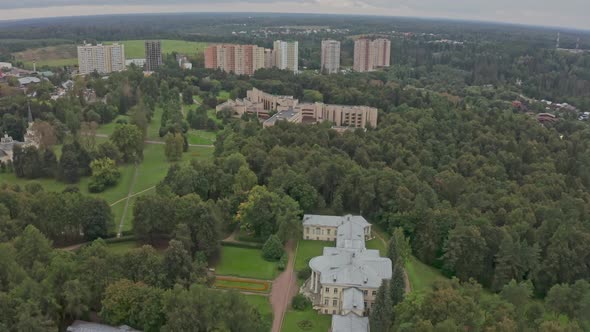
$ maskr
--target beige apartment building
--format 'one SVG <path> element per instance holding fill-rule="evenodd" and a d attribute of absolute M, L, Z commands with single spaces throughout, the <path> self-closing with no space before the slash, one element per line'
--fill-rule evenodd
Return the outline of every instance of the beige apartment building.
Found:
<path fill-rule="evenodd" d="M 209 46 L 205 51 L 205 68 L 214 69 L 220 69 L 226 72 L 241 75 L 251 75 L 257 70 L 265 67 L 266 57 L 266 51 L 264 48 L 253 45 L 223 44 Z"/>
<path fill-rule="evenodd" d="M 356 40 L 355 39 L 354 50 L 354 59 L 353 70 L 357 72 L 369 72 L 373 71 L 377 68 L 386 67 L 390 67 L 391 49 L 391 44 L 390 40 L 381 38 L 373 40 L 366 38 L 361 38 Z"/>
<path fill-rule="evenodd" d="M 303 219 L 303 238 L 310 240 L 335 241 L 335 247 L 325 247 L 322 256 L 315 257 L 310 260 L 309 265 L 312 272 L 310 277 L 300 289 L 302 293 L 312 300 L 314 309 L 320 313 L 332 315 L 332 331 L 369 331 L 368 315 L 375 301 L 378 289 L 383 282 L 392 279 L 392 263 L 390 259 L 379 256 L 379 251 L 366 249 L 365 241 L 371 237 L 371 225 L 361 216 L 348 215 L 343 217 L 333 216 L 305 215 Z"/>
<path fill-rule="evenodd" d="M 279 40 L 274 42 L 273 49 L 275 56 L 275 66 L 280 69 L 293 71 L 294 73 L 298 73 L 298 41 L 283 41 Z"/>
<path fill-rule="evenodd" d="M 125 70 L 125 58 L 124 45 L 115 44 L 109 45 L 101 45 L 103 44 L 94 45 L 88 44 L 77 47 L 78 62 L 79 68 L 79 73 L 84 75 L 89 74 L 95 71 L 102 74 Z"/>
<path fill-rule="evenodd" d="M 330 74 L 338 73 L 340 69 L 340 59 L 341 45 L 339 41 L 333 40 L 323 40 L 321 44 L 321 71 Z"/>

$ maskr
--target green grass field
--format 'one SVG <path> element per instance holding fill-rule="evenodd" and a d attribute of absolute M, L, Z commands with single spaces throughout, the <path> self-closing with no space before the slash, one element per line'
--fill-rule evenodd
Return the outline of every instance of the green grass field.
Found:
<path fill-rule="evenodd" d="M 285 317 L 283 323 L 282 332 L 324 332 L 328 331 L 331 327 L 331 315 L 321 315 L 312 309 L 309 309 L 305 311 L 300 311 L 290 310 L 286 312 Z M 305 321 L 311 323 L 311 327 L 307 328 L 301 328 L 299 324 Z"/>
<path fill-rule="evenodd" d="M 122 254 L 123 254 L 131 250 L 139 247 L 137 242 L 135 241 L 127 241 L 123 242 L 107 243 L 107 248 L 111 253 Z"/>
<path fill-rule="evenodd" d="M 276 276 L 278 271 L 276 263 L 264 260 L 261 255 L 261 250 L 257 249 L 251 249 L 223 246 L 221 252 L 221 259 L 215 268 L 217 275 L 227 275 L 251 278 L 270 280 Z"/>
<path fill-rule="evenodd" d="M 405 266 L 410 282 L 411 287 L 413 292 L 420 292 L 430 290 L 434 282 L 438 281 L 449 280 L 441 274 L 440 271 L 421 262 L 416 258 L 412 256 L 409 261 Z"/>
<path fill-rule="evenodd" d="M 193 56 L 204 51 L 208 44 L 200 42 L 194 42 L 178 40 L 162 40 L 162 54 L 168 54 L 174 52 L 189 56 Z M 125 47 L 125 56 L 127 59 L 138 58 L 145 58 L 145 51 L 144 40 L 126 40 L 124 41 L 118 41 L 119 44 L 123 44 Z M 103 44 L 109 44 L 114 43 L 114 41 L 110 41 Z"/>
<path fill-rule="evenodd" d="M 323 252 L 323 247 L 335 247 L 335 242 L 325 241 L 301 240 L 298 243 L 297 254 L 295 262 L 295 270 L 299 271 L 303 269 L 308 266 L 308 261 L 314 257 L 321 256 Z"/>
<path fill-rule="evenodd" d="M 272 308 L 269 301 L 269 297 L 258 295 L 243 295 L 248 303 L 257 308 L 262 316 L 268 323 L 271 327 L 273 318 Z"/>
<path fill-rule="evenodd" d="M 190 129 L 187 134 L 187 139 L 189 144 L 202 145 L 211 145 L 215 142 L 216 138 L 216 133 L 208 131 Z"/>
<path fill-rule="evenodd" d="M 385 256 L 387 251 L 387 246 L 378 238 L 374 238 L 374 239 L 367 241 L 366 242 L 366 248 L 369 249 L 379 250 L 381 256 Z"/>

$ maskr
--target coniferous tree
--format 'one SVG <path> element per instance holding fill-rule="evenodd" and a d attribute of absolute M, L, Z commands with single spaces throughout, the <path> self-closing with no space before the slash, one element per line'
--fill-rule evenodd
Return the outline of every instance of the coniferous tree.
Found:
<path fill-rule="evenodd" d="M 379 288 L 376 296 L 375 301 L 371 309 L 369 321 L 370 323 L 370 330 L 376 332 L 387 332 L 390 330 L 392 323 L 393 306 L 389 295 L 388 284 L 384 281 Z"/>

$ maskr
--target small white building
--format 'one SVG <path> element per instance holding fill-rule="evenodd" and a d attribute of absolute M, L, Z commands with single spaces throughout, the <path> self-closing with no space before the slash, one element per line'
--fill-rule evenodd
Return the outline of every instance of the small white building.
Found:
<path fill-rule="evenodd" d="M 7 62 L 0 62 L 0 69 L 8 69 L 8 70 L 12 69 L 12 64 Z"/>

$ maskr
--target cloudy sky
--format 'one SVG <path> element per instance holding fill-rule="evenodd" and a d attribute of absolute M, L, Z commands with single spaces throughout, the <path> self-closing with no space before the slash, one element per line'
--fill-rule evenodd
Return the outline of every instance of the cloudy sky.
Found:
<path fill-rule="evenodd" d="M 204 12 L 273 12 L 357 14 L 426 17 L 491 21 L 590 29 L 590 0 L 252 0 L 248 1 L 228 0 L 0 0 L 0 20 L 8 20 L 37 17 L 71 16 L 124 13 Z"/>

